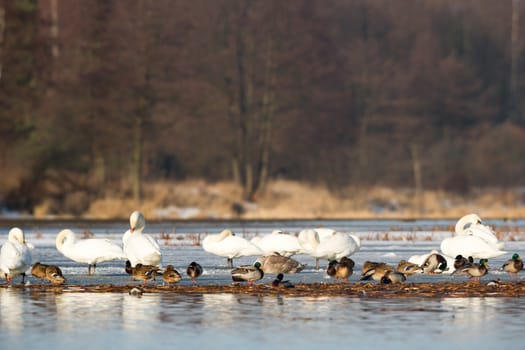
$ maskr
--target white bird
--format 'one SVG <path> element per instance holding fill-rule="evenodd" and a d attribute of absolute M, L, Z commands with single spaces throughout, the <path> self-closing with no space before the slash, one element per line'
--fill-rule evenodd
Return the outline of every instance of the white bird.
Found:
<path fill-rule="evenodd" d="M 477 236 L 473 235 L 462 235 L 446 238 L 441 242 L 441 250 L 447 257 L 455 257 L 458 255 L 467 256 L 471 256 L 476 259 L 480 259 L 484 258 L 487 259 L 501 256 L 507 253 L 507 252 L 500 249 L 501 245 L 492 244 Z"/>
<path fill-rule="evenodd" d="M 497 249 L 502 250 L 504 249 L 504 243 L 499 241 L 494 232 L 489 226 L 483 224 L 482 220 L 478 215 L 474 214 L 468 214 L 459 219 L 455 226 L 455 231 L 456 235 L 468 235 L 475 236 L 481 238 L 490 244 L 495 246 Z"/>
<path fill-rule="evenodd" d="M 68 258 L 79 263 L 88 264 L 88 274 L 91 275 L 95 272 L 96 264 L 108 261 L 117 260 L 126 260 L 126 256 L 121 247 L 107 239 L 101 239 L 93 238 L 77 240 L 74 232 L 68 228 L 64 230 L 60 231 L 56 238 L 56 247 L 58 251 Z"/>
<path fill-rule="evenodd" d="M 12 278 L 22 274 L 22 283 L 24 283 L 26 271 L 31 267 L 32 259 L 31 251 L 32 245 L 26 244 L 24 232 L 20 228 L 14 227 L 9 232 L 8 237 L 8 241 L 3 244 L 0 250 L 0 269 L 7 280 L 9 284 Z"/>
<path fill-rule="evenodd" d="M 254 237 L 250 242 L 254 244 L 262 251 L 263 255 L 270 255 L 276 253 L 282 256 L 290 257 L 299 252 L 302 248 L 299 242 L 297 237 L 293 235 L 284 233 L 280 230 L 275 230 L 270 234 L 268 234 L 261 237 L 259 236 Z"/>
<path fill-rule="evenodd" d="M 316 258 L 316 268 L 319 268 L 318 259 L 335 260 L 339 260 L 340 258 L 350 256 L 359 250 L 361 245 L 359 237 L 356 236 L 335 231 L 328 231 L 321 233 L 326 237 L 321 240 L 318 229 L 307 229 L 300 232 L 298 238 L 303 248 L 302 252 Z"/>
<path fill-rule="evenodd" d="M 207 235 L 202 242 L 202 247 L 206 252 L 227 258 L 227 265 L 229 268 L 233 267 L 233 258 L 236 258 L 246 256 L 259 256 L 263 254 L 259 247 L 247 240 L 241 237 L 236 236 L 231 230 L 227 229 L 220 233 Z"/>
<path fill-rule="evenodd" d="M 160 267 L 162 257 L 160 247 L 158 243 L 151 235 L 142 233 L 145 227 L 145 219 L 142 213 L 138 211 L 134 211 L 130 216 L 130 228 L 123 236 L 123 250 L 131 264 L 134 268 L 138 263 Z"/>
<path fill-rule="evenodd" d="M 470 256 L 477 259 L 498 257 L 507 253 L 504 250 L 504 243 L 500 242 L 491 228 L 483 224 L 481 218 L 475 214 L 468 214 L 459 219 L 455 226 L 455 236 L 444 239 L 441 244 L 441 251 L 449 257 L 456 257 L 457 255 Z"/>

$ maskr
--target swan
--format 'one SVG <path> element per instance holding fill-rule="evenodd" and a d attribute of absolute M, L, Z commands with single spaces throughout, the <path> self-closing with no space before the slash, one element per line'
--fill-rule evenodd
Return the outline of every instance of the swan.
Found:
<path fill-rule="evenodd" d="M 32 259 L 31 251 L 32 245 L 26 244 L 24 232 L 19 227 L 14 227 L 9 232 L 8 237 L 8 241 L 3 244 L 0 250 L 0 269 L 9 284 L 12 278 L 22 274 L 22 283 L 24 283 L 26 271 L 31 267 Z"/>
<path fill-rule="evenodd" d="M 270 234 L 268 234 L 261 237 L 259 236 L 254 237 L 250 242 L 257 245 L 264 255 L 270 255 L 276 253 L 282 256 L 290 257 L 298 253 L 302 248 L 299 242 L 297 237 L 293 235 L 284 233 L 280 230 L 275 230 Z"/>
<path fill-rule="evenodd" d="M 145 219 L 142 213 L 138 211 L 134 211 L 130 216 L 130 229 L 126 231 L 122 238 L 123 244 L 123 250 L 131 264 L 133 268 L 139 263 L 146 265 L 151 265 L 159 267 L 161 266 L 161 251 L 158 243 L 151 235 L 142 233 L 145 227 Z"/>
<path fill-rule="evenodd" d="M 504 249 L 504 243 L 499 241 L 494 232 L 489 226 L 483 224 L 482 220 L 478 215 L 474 214 L 468 214 L 459 219 L 455 226 L 455 235 L 468 235 L 475 236 L 481 238 L 490 244 L 494 245 L 497 249 L 502 250 Z"/>
<path fill-rule="evenodd" d="M 236 258 L 246 256 L 259 256 L 263 254 L 260 248 L 246 239 L 236 236 L 230 229 L 225 229 L 220 233 L 207 235 L 202 242 L 202 247 L 206 252 L 227 258 L 227 265 L 229 268 L 233 268 L 233 258 Z"/>
<path fill-rule="evenodd" d="M 88 274 L 91 275 L 95 272 L 96 264 L 108 261 L 117 260 L 125 260 L 126 256 L 120 246 L 116 245 L 107 239 L 98 239 L 94 238 L 77 240 L 74 232 L 69 229 L 65 229 L 60 231 L 56 238 L 56 247 L 58 251 L 68 258 L 79 263 L 88 264 Z"/>
<path fill-rule="evenodd" d="M 360 240 L 356 235 L 346 234 L 339 232 L 333 231 L 325 236 L 327 237 L 321 240 L 318 230 L 308 229 L 300 232 L 298 238 L 303 248 L 302 252 L 316 258 L 316 268 L 319 268 L 318 259 L 335 260 L 339 260 L 340 258 L 350 256 L 359 250 L 361 245 Z"/>
<path fill-rule="evenodd" d="M 487 259 L 501 256 L 507 253 L 507 252 L 500 249 L 501 245 L 500 244 L 494 245 L 479 237 L 474 235 L 462 234 L 457 236 L 446 238 L 441 242 L 441 251 L 448 257 L 455 257 L 459 255 L 468 257 L 471 256 L 477 259 L 485 258 Z M 453 266 L 453 264 L 449 264 L 449 266 Z"/>

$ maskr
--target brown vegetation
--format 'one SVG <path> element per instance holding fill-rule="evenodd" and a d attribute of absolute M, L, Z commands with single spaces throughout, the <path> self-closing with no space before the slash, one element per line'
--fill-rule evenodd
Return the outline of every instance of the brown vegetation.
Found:
<path fill-rule="evenodd" d="M 94 200 L 82 216 L 89 218 L 111 219 L 116 218 L 127 218 L 133 210 L 140 208 L 149 219 L 171 218 L 176 219 L 186 218 L 193 219 L 215 218 L 226 219 L 238 218 L 247 219 L 292 219 L 369 218 L 458 218 L 466 213 L 475 212 L 485 218 L 525 218 L 525 205 L 524 194 L 518 190 L 481 190 L 473 191 L 468 195 L 460 195 L 450 192 L 425 190 L 423 197 L 424 212 L 419 211 L 415 203 L 414 191 L 394 189 L 376 186 L 364 187 L 343 187 L 335 194 L 324 186 L 283 180 L 273 181 L 269 183 L 265 192 L 254 202 L 239 202 L 241 187 L 230 182 L 222 182 L 208 183 L 204 181 L 189 181 L 177 182 L 147 183 L 144 187 L 144 198 L 140 204 L 130 198 L 106 198 Z M 43 217 L 54 213 L 49 211 L 50 205 L 40 205 L 35 210 L 36 217 Z M 242 207 L 242 213 L 235 209 L 235 204 Z M 177 238 L 173 237 L 164 237 L 172 240 Z"/>
<path fill-rule="evenodd" d="M 411 298 L 415 297 L 434 298 L 496 297 L 525 297 L 525 282 L 500 282 L 495 285 L 490 285 L 486 283 L 468 282 L 437 282 L 435 283 L 405 283 L 384 285 L 371 283 L 363 283 L 333 284 L 323 283 L 297 284 L 292 288 L 272 288 L 268 285 L 260 284 L 255 284 L 251 286 L 243 285 L 203 285 L 183 286 L 179 285 L 171 286 L 147 286 L 141 287 L 144 293 L 155 293 L 204 294 L 222 293 L 245 294 L 264 296 L 279 295 L 287 297 L 321 297 L 326 296 L 372 298 Z M 8 288 L 19 288 L 28 289 L 34 292 L 43 291 L 51 291 L 55 293 L 61 293 L 65 291 L 83 293 L 127 293 L 137 285 L 110 285 L 68 285 L 59 287 L 50 285 L 32 285 L 28 286 L 14 285 Z M 0 288 L 7 288 L 7 285 L 0 285 Z"/>

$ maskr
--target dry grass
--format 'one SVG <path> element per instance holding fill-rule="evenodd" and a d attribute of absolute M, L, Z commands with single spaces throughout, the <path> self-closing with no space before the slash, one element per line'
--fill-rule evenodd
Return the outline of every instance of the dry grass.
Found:
<path fill-rule="evenodd" d="M 271 182 L 265 192 L 259 196 L 256 203 L 246 203 L 241 201 L 241 188 L 230 182 L 209 183 L 200 180 L 177 182 L 164 182 L 148 183 L 144 185 L 144 199 L 141 204 L 127 198 L 104 198 L 92 202 L 84 217 L 104 219 L 127 218 L 131 210 L 140 209 L 150 219 L 178 219 L 182 218 L 201 219 L 211 218 L 226 219 L 238 218 L 237 213 L 231 208 L 235 204 L 241 204 L 245 210 L 241 217 L 245 219 L 275 219 L 394 218 L 408 219 L 421 218 L 456 218 L 473 211 L 484 218 L 525 218 L 525 196 L 522 191 L 511 189 L 504 190 L 496 189 L 474 191 L 467 197 L 441 191 L 426 191 L 423 196 L 423 210 L 418 210 L 413 190 L 407 189 L 395 189 L 378 186 L 372 187 L 354 187 L 342 188 L 337 193 L 331 192 L 325 187 L 290 181 L 280 180 Z M 46 210 L 42 207 L 35 210 L 36 216 L 46 216 Z"/>
<path fill-rule="evenodd" d="M 296 284 L 294 288 L 272 288 L 268 285 L 257 283 L 252 286 L 239 284 L 235 285 L 202 285 L 184 286 L 180 285 L 170 286 L 149 286 L 141 287 L 144 293 L 212 294 L 219 293 L 246 294 L 264 296 L 278 295 L 288 297 L 312 297 L 335 296 L 370 298 L 411 298 L 415 297 L 436 298 L 495 297 L 525 297 L 525 282 L 518 282 L 501 282 L 494 286 L 481 282 L 446 282 L 424 283 L 404 283 L 385 285 L 373 283 L 355 283 L 341 284 L 324 283 Z M 121 286 L 109 284 L 103 285 L 64 285 L 60 286 L 46 285 L 33 285 L 29 286 L 15 285 L 9 288 L 29 290 L 33 292 L 44 291 L 51 291 L 55 293 L 71 292 L 84 293 L 127 293 L 137 285 L 125 285 Z M 7 285 L 0 285 L 0 288 L 8 288 Z"/>

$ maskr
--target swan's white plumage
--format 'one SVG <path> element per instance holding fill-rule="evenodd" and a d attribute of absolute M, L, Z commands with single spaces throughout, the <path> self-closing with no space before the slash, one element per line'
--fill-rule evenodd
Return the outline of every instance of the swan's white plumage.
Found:
<path fill-rule="evenodd" d="M 123 242 L 123 249 L 133 268 L 139 263 L 146 265 L 161 266 L 161 261 L 162 257 L 160 247 L 158 243 L 151 235 L 142 233 L 145 227 L 145 219 L 142 213 L 135 211 L 130 216 L 130 229 L 126 231 L 122 238 Z"/>
<path fill-rule="evenodd" d="M 341 258 L 350 256 L 359 250 L 361 245 L 360 239 L 357 236 L 339 232 L 330 229 L 326 230 L 316 229 L 307 229 L 300 232 L 298 237 L 299 241 L 302 246 L 302 252 L 316 258 L 331 260 L 337 260 Z M 321 239 L 321 234 L 324 238 Z"/>
<path fill-rule="evenodd" d="M 456 257 L 457 255 L 461 255 L 465 257 L 471 256 L 476 259 L 486 258 L 487 259 L 502 256 L 508 252 L 499 249 L 501 245 L 494 245 L 477 236 L 469 235 L 460 235 L 457 236 L 446 238 L 441 242 L 441 250 L 447 257 Z"/>
<path fill-rule="evenodd" d="M 74 232 L 68 228 L 59 232 L 56 239 L 56 247 L 58 251 L 68 258 L 79 263 L 88 264 L 89 266 L 108 261 L 117 260 L 125 260 L 126 256 L 121 247 L 111 242 L 110 240 L 93 238 L 77 240 Z"/>
<path fill-rule="evenodd" d="M 246 239 L 234 235 L 232 231 L 227 229 L 218 234 L 210 234 L 205 237 L 202 243 L 202 247 L 206 252 L 230 259 L 246 256 L 259 256 L 263 254 L 260 248 Z"/>
<path fill-rule="evenodd" d="M 25 275 L 25 273 L 31 266 L 32 260 L 31 249 L 25 241 L 25 237 L 23 232 L 20 228 L 16 227 L 10 230 L 8 236 L 8 241 L 3 244 L 0 250 L 0 268 L 3 277 L 7 276 L 8 280 L 19 275 Z"/>
<path fill-rule="evenodd" d="M 466 257 L 471 256 L 476 259 L 486 258 L 487 259 L 501 256 L 505 254 L 503 242 L 499 241 L 495 234 L 490 227 L 483 224 L 481 218 L 475 214 L 468 214 L 459 219 L 455 226 L 455 236 L 444 239 L 441 244 L 441 250 L 446 256 L 454 258 L 458 255 Z"/>
<path fill-rule="evenodd" d="M 261 237 L 259 236 L 254 237 L 250 242 L 254 244 L 261 250 L 263 255 L 270 255 L 276 253 L 282 256 L 289 257 L 294 255 L 298 253 L 302 248 L 299 242 L 297 237 L 293 235 L 284 233 L 279 230 L 275 230 L 270 234 L 268 234 Z"/>

